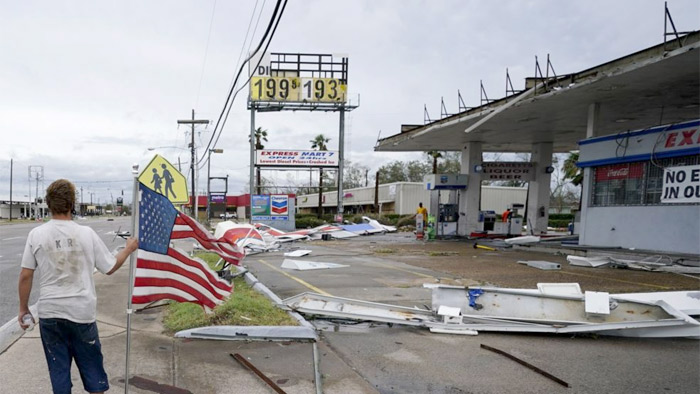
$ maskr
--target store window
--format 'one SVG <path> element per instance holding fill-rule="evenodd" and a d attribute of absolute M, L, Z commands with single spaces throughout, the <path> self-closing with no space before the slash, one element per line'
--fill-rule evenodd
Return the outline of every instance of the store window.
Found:
<path fill-rule="evenodd" d="M 644 163 L 625 163 L 598 167 L 595 167 L 593 199 L 593 206 L 626 205 L 635 205 L 642 204 L 642 194 L 640 190 L 644 179 Z"/>
<path fill-rule="evenodd" d="M 592 206 L 641 205 L 649 205 L 660 204 L 661 193 L 662 189 L 664 168 L 672 166 L 679 166 L 700 164 L 700 155 L 692 155 L 644 162 L 627 163 L 602 166 L 593 168 Z"/>

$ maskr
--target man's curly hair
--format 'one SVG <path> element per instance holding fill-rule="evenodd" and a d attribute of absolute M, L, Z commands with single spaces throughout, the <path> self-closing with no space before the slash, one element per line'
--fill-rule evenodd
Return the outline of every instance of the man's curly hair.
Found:
<path fill-rule="evenodd" d="M 75 186 L 69 181 L 65 179 L 59 179 L 50 184 L 46 191 L 46 202 L 52 214 L 66 214 L 72 212 L 73 208 L 74 208 L 76 196 Z"/>

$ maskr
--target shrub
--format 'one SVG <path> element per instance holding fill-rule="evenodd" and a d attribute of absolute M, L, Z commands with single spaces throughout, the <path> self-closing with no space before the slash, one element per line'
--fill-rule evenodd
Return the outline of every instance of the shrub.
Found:
<path fill-rule="evenodd" d="M 319 219 L 314 215 L 297 215 L 295 219 L 295 225 L 297 229 L 304 229 L 316 227 L 326 223 L 323 219 Z"/>

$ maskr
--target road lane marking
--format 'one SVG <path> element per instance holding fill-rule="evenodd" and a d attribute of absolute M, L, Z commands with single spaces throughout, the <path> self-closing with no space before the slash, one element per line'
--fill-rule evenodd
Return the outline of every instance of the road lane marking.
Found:
<path fill-rule="evenodd" d="M 257 260 L 263 264 L 272 269 L 297 282 L 301 284 L 311 290 L 317 293 L 328 296 L 332 296 L 333 295 L 320 289 L 299 278 L 292 275 L 280 269 L 261 259 Z"/>
<path fill-rule="evenodd" d="M 10 237 L 12 238 L 8 238 L 1 240 L 3 241 L 7 241 L 17 239 L 21 239 L 25 237 Z"/>
<path fill-rule="evenodd" d="M 377 262 L 374 262 L 370 264 L 375 264 L 383 267 L 400 271 L 412 274 L 418 276 L 435 280 L 436 278 L 433 276 L 416 272 L 405 269 L 400 268 L 391 266 L 386 264 Z"/>
<path fill-rule="evenodd" d="M 658 285 L 644 283 L 640 282 L 628 281 L 623 280 L 597 276 L 571 272 L 561 271 L 560 273 L 571 275 L 588 277 L 597 279 L 602 280 L 606 280 L 619 282 L 623 283 L 639 285 L 644 286 L 666 290 L 670 289 L 670 287 Z"/>

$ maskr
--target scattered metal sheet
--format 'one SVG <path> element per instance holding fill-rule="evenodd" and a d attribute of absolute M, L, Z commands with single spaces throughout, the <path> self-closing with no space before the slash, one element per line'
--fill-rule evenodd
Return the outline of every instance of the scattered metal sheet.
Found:
<path fill-rule="evenodd" d="M 430 327 L 430 332 L 435 333 L 439 333 L 455 335 L 469 335 L 474 336 L 478 335 L 478 331 L 470 329 L 460 328 L 456 329 L 450 328 L 444 328 L 432 327 L 431 329 Z"/>
<path fill-rule="evenodd" d="M 284 253 L 284 256 L 287 257 L 302 257 L 307 255 L 311 253 L 313 251 L 309 250 L 308 250 L 301 249 L 290 252 L 288 252 Z"/>
<path fill-rule="evenodd" d="M 318 262 L 297 260 L 289 259 L 285 259 L 282 264 L 281 268 L 300 270 L 307 270 L 328 269 L 350 267 L 347 265 L 338 264 L 334 263 Z"/>
<path fill-rule="evenodd" d="M 505 332 L 524 332 L 561 334 L 584 333 L 597 333 L 603 335 L 643 337 L 688 337 L 700 339 L 700 322 L 662 300 L 651 302 L 630 300 L 612 295 L 604 299 L 598 299 L 593 295 L 587 308 L 585 295 L 580 293 L 580 287 L 568 284 L 560 288 L 548 287 L 549 294 L 533 289 L 514 289 L 436 285 L 426 286 L 432 289 L 432 310 L 403 307 L 310 293 L 304 293 L 283 301 L 289 308 L 299 312 L 314 315 L 417 326 L 437 329 L 441 332 L 460 334 L 465 330 Z M 459 320 L 455 318 L 457 307 L 459 311 Z M 610 309 L 607 314 L 603 314 L 606 308 Z"/>
<path fill-rule="evenodd" d="M 691 316 L 700 315 L 700 291 L 673 291 L 671 292 L 658 292 L 636 293 L 628 293 L 616 294 L 615 297 L 619 299 L 623 299 L 631 301 L 653 303 L 662 300 L 678 310 Z"/>
<path fill-rule="evenodd" d="M 481 348 L 497 353 L 517 362 L 522 365 L 527 367 L 540 374 L 556 382 L 565 387 L 570 387 L 568 383 L 554 376 L 539 368 L 505 352 L 499 349 L 494 348 L 483 344 L 480 344 Z"/>
<path fill-rule="evenodd" d="M 570 295 L 579 296 L 583 294 L 580 287 L 579 283 L 537 283 L 537 291 L 543 294 L 550 295 Z"/>
<path fill-rule="evenodd" d="M 518 261 L 519 264 L 524 264 L 530 267 L 537 268 L 543 270 L 560 270 L 561 268 L 560 264 L 551 262 L 543 261 Z"/>
<path fill-rule="evenodd" d="M 242 356 L 237 353 L 235 354 L 229 354 L 233 359 L 237 361 L 243 366 L 252 372 L 262 380 L 269 386 L 278 394 L 286 394 L 286 392 L 280 388 L 277 384 L 270 379 Z"/>
<path fill-rule="evenodd" d="M 360 224 L 342 225 L 340 227 L 344 230 L 357 234 L 361 235 L 365 235 L 379 233 L 383 233 L 387 231 L 382 228 L 376 228 L 371 225 L 367 223 Z"/>
<path fill-rule="evenodd" d="M 375 228 L 380 229 L 386 232 L 396 232 L 397 230 L 398 229 L 394 226 L 384 225 L 378 222 L 378 221 L 365 216 L 362 217 L 363 222 L 368 224 Z"/>
<path fill-rule="evenodd" d="M 522 236 L 505 239 L 506 244 L 517 245 L 521 245 L 535 243 L 540 242 L 541 238 L 538 236 L 526 235 L 528 236 Z"/>
<path fill-rule="evenodd" d="M 586 291 L 584 296 L 585 300 L 585 312 L 593 314 L 599 314 L 610 315 L 610 297 L 609 293 L 605 292 L 600 292 Z"/>
<path fill-rule="evenodd" d="M 314 329 L 309 327 L 299 326 L 210 326 L 178 331 L 174 337 L 197 339 L 237 340 L 254 341 L 315 341 L 317 337 Z"/>
<path fill-rule="evenodd" d="M 566 257 L 566 258 L 570 265 L 586 267 L 592 267 L 594 268 L 609 265 L 610 263 L 610 259 L 608 256 L 588 257 L 570 255 Z"/>

